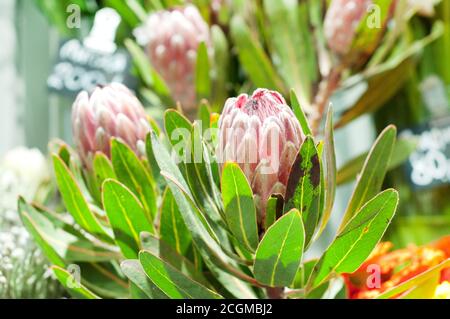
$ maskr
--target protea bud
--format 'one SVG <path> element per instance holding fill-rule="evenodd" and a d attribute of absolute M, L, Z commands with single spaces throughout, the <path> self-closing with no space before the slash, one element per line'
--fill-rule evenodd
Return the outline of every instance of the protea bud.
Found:
<path fill-rule="evenodd" d="M 373 0 L 333 0 L 330 5 L 327 11 L 324 23 L 325 36 L 329 46 L 338 56 L 345 56 L 351 53 L 358 55 L 362 54 L 366 55 L 370 55 L 377 46 L 385 27 L 387 19 L 382 17 L 382 13 L 380 8 L 374 5 Z M 357 48 L 357 52 L 349 52 L 353 49 L 352 45 L 356 35 L 358 26 L 368 13 L 374 17 L 367 22 L 373 24 L 369 28 L 377 29 L 381 32 L 377 32 L 373 38 L 365 39 L 362 46 Z M 396 0 L 393 0 L 389 12 L 393 10 Z"/>
<path fill-rule="evenodd" d="M 168 86 L 174 99 L 181 104 L 183 111 L 190 113 L 195 112 L 197 105 L 194 75 L 195 77 L 196 58 L 198 46 L 202 42 L 208 45 L 210 42 L 210 34 L 208 25 L 203 19 L 195 6 L 191 5 L 183 7 L 178 7 L 171 10 L 159 11 L 151 14 L 144 25 L 136 30 L 135 34 L 140 44 L 146 46 L 148 54 L 152 64 L 156 70 L 162 77 Z"/>
<path fill-rule="evenodd" d="M 79 93 L 73 105 L 72 114 L 72 126 L 74 139 L 80 156 L 85 166 L 90 169 L 93 155 L 98 151 L 110 156 L 110 140 L 113 136 L 119 138 L 130 146 L 136 153 L 143 148 L 144 142 L 147 134 L 150 130 L 150 126 L 145 112 L 143 107 L 137 98 L 132 94 L 130 90 L 121 84 L 117 83 L 113 83 L 102 87 L 97 87 L 90 96 L 86 91 Z"/>
<path fill-rule="evenodd" d="M 298 121 L 290 108 L 286 103 L 283 97 L 277 92 L 264 89 L 256 89 L 252 95 L 242 94 L 236 98 L 229 98 L 226 102 L 219 123 L 219 140 L 218 159 L 223 162 L 230 161 L 238 163 L 245 174 L 256 196 L 261 220 L 264 220 L 266 201 L 271 194 L 285 194 L 286 186 L 291 168 L 304 137 Z"/>

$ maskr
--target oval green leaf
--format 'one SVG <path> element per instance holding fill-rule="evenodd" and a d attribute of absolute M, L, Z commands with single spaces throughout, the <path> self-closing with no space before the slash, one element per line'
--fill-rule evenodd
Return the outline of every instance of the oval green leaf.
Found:
<path fill-rule="evenodd" d="M 93 235 L 99 238 L 109 242 L 111 241 L 110 237 L 101 225 L 91 210 L 79 187 L 73 175 L 69 170 L 65 163 L 57 155 L 53 155 L 53 162 L 57 184 L 65 205 L 68 211 L 73 217 L 76 222 L 84 229 Z"/>
<path fill-rule="evenodd" d="M 112 163 L 118 180 L 133 192 L 140 200 L 145 210 L 147 218 L 151 223 L 156 215 L 157 209 L 155 185 L 147 169 L 130 147 L 117 139 L 113 138 L 111 142 L 111 153 Z"/>
<path fill-rule="evenodd" d="M 139 236 L 140 232 L 145 231 L 154 232 L 153 226 L 146 217 L 144 209 L 135 195 L 122 184 L 112 179 L 107 179 L 103 185 L 103 205 L 113 230 L 115 240 L 125 258 L 133 259 L 138 257 L 138 253 L 140 249 L 140 240 Z"/>
<path fill-rule="evenodd" d="M 230 162 L 225 164 L 223 169 L 221 182 L 222 188 L 222 195 L 226 219 L 228 225 L 231 231 L 237 239 L 251 251 L 255 251 L 258 245 L 258 231 L 256 217 L 256 210 L 253 198 L 253 194 L 246 177 L 239 166 L 235 163 Z"/>
<path fill-rule="evenodd" d="M 312 287 L 316 287 L 320 285 L 334 273 L 352 273 L 362 264 L 372 251 L 383 235 L 391 221 L 395 213 L 398 202 L 398 192 L 392 189 L 388 189 L 380 193 L 364 205 L 337 236 L 333 242 L 322 256 L 314 270 L 311 281 Z"/>
<path fill-rule="evenodd" d="M 167 297 L 158 287 L 153 284 L 147 276 L 144 271 L 141 264 L 138 260 L 130 259 L 131 260 L 126 260 L 121 263 L 121 269 L 125 276 L 133 283 L 144 293 L 147 298 L 154 299 L 166 299 Z"/>
<path fill-rule="evenodd" d="M 71 295 L 73 297 L 77 299 L 102 299 L 76 280 L 73 275 L 66 270 L 60 267 L 56 266 L 52 266 L 51 268 L 53 272 L 58 280 Z"/>
<path fill-rule="evenodd" d="M 222 297 L 215 292 L 207 288 L 188 277 L 172 266 L 149 252 L 145 251 L 141 251 L 139 255 L 139 259 L 144 270 L 147 275 L 154 284 L 169 297 L 175 299 L 219 299 Z"/>
<path fill-rule="evenodd" d="M 312 238 L 319 220 L 320 212 L 321 171 L 321 166 L 317 149 L 311 136 L 307 136 L 301 147 L 296 159 L 295 159 L 288 181 L 285 198 L 286 204 L 284 210 L 287 211 L 293 208 L 298 209 L 302 214 L 303 223 L 305 228 L 305 245 L 307 246 Z"/>
<path fill-rule="evenodd" d="M 261 283 L 269 286 L 276 287 L 290 286 L 293 282 L 301 261 L 303 253 L 305 235 L 301 215 L 298 210 L 293 209 L 278 220 L 267 231 L 259 245 L 256 254 L 254 266 L 254 274 L 256 279 Z"/>
<path fill-rule="evenodd" d="M 396 138 L 396 126 L 390 125 L 382 131 L 372 147 L 366 160 L 349 202 L 339 229 L 339 231 L 342 230 L 349 221 L 359 210 L 364 204 L 366 202 L 377 194 L 381 188 L 395 144 Z"/>
<path fill-rule="evenodd" d="M 161 211 L 160 234 L 161 239 L 182 255 L 184 256 L 191 243 L 192 238 L 185 224 L 172 193 L 168 187 L 164 193 Z"/>

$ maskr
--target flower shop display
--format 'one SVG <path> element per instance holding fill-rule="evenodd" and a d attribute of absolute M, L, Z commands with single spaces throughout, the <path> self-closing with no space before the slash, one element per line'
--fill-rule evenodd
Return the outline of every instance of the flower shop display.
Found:
<path fill-rule="evenodd" d="M 133 152 L 133 141 L 122 138 L 118 129 L 111 139 L 110 159 L 100 144 L 93 157 L 91 170 L 79 161 L 79 155 L 64 143 L 52 156 L 56 179 L 64 204 L 75 223 L 69 223 L 44 208 L 28 204 L 23 198 L 19 202 L 19 210 L 24 224 L 52 263 L 55 275 L 73 296 L 89 298 L 108 297 L 189 298 L 209 298 L 306 297 L 320 288 L 326 287 L 336 275 L 355 271 L 370 253 L 380 239 L 394 215 L 398 200 L 397 191 L 390 189 L 380 192 L 382 177 L 387 171 L 387 162 L 378 159 L 391 157 L 397 132 L 394 127 L 387 127 L 376 141 L 365 163 L 335 240 L 318 260 L 304 261 L 302 256 L 326 226 L 334 201 L 336 171 L 333 138 L 332 111 L 328 113 L 326 130 L 323 141 L 313 136 L 299 104 L 293 104 L 297 118 L 279 93 L 258 88 L 251 96 L 244 95 L 227 100 L 223 116 L 208 114 L 209 122 L 189 121 L 177 111 L 171 110 L 165 112 L 164 130 L 153 127 L 146 140 L 146 157 Z M 247 157 L 255 148 L 238 129 L 258 129 L 258 158 Z M 73 126 L 86 127 L 93 122 L 91 116 L 74 116 Z M 117 105 L 96 100 L 97 106 L 112 112 Z M 72 265 L 79 267 L 77 284 L 73 284 L 74 275 L 65 269 Z M 136 134 L 141 127 L 134 125 L 127 134 Z M 78 98 L 74 105 L 75 115 L 81 104 Z M 228 161 L 235 152 L 244 156 Z M 241 138 L 244 143 L 236 144 L 235 138 Z M 102 285 L 108 277 L 108 290 Z M 279 178 L 281 187 L 274 187 Z M 85 135 L 75 135 L 84 140 Z M 291 100 L 297 100 L 294 92 Z"/>
<path fill-rule="evenodd" d="M 49 147 L 54 179 L 63 206 L 56 208 L 22 193 L 18 201 L 18 213 L 25 228 L 51 266 L 51 273 L 72 297 L 86 299 L 112 298 L 161 299 L 281 298 L 285 299 L 332 298 L 345 295 L 350 298 L 448 298 L 449 238 L 423 246 L 411 246 L 390 252 L 391 243 L 381 241 L 393 220 L 402 195 L 384 179 L 418 150 L 416 140 L 408 134 L 397 134 L 397 128 L 388 121 L 376 120 L 380 133 L 367 152 L 337 168 L 334 132 L 362 115 L 382 111 L 384 105 L 392 103 L 410 81 L 409 76 L 420 64 L 418 59 L 449 31 L 446 17 L 427 20 L 427 28 L 417 27 L 417 14 L 434 11 L 416 2 L 403 0 L 295 1 L 132 1 L 128 2 L 79 0 L 82 16 L 87 26 L 98 10 L 106 7 L 116 10 L 121 19 L 116 38 L 117 47 L 128 50 L 138 84 L 134 91 L 119 83 L 101 83 L 92 92 L 82 91 L 73 102 L 71 123 L 74 146 L 60 140 L 52 141 Z M 335 205 L 336 187 L 353 180 L 352 192 L 343 210 L 343 217 L 328 247 L 316 259 L 308 256 L 326 228 Z M 83 30 L 72 30 L 59 22 L 57 6 L 64 6 L 69 1 L 35 0 L 64 35 L 83 38 Z"/>

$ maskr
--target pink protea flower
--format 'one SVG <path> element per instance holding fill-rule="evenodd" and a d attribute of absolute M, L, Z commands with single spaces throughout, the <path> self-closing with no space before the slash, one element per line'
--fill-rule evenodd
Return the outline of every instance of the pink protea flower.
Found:
<path fill-rule="evenodd" d="M 336 53 L 340 55 L 346 55 L 350 49 L 358 26 L 362 19 L 367 13 L 368 8 L 372 4 L 372 0 L 333 0 L 330 5 L 326 14 L 324 25 L 325 34 L 329 47 Z"/>
<path fill-rule="evenodd" d="M 117 83 L 113 83 L 102 87 L 97 87 L 90 96 L 86 91 L 79 93 L 73 105 L 72 112 L 72 126 L 74 139 L 80 156 L 85 166 L 90 169 L 94 154 L 98 151 L 110 156 L 110 138 L 117 137 L 121 139 L 131 147 L 136 153 L 143 148 L 145 139 L 147 134 L 150 130 L 150 126 L 145 112 L 143 107 L 137 98 L 132 94 L 130 90 L 121 84 Z"/>
<path fill-rule="evenodd" d="M 277 92 L 264 89 L 256 89 L 252 95 L 242 94 L 235 98 L 229 98 L 226 102 L 219 123 L 219 144 L 217 156 L 220 162 L 232 161 L 239 164 L 246 176 L 256 196 L 261 220 L 264 220 L 266 203 L 270 195 L 276 193 L 284 195 L 290 171 L 301 144 L 305 138 L 298 121 L 290 108 L 286 103 L 283 97 Z"/>
<path fill-rule="evenodd" d="M 381 37 L 384 32 L 387 20 L 392 16 L 397 0 L 392 0 L 387 16 L 384 20 L 380 20 L 381 17 L 375 15 L 381 14 L 379 7 L 375 5 L 373 0 L 333 0 L 330 5 L 327 11 L 324 23 L 324 30 L 326 39 L 331 50 L 341 57 L 353 53 L 357 56 L 362 54 L 369 55 L 375 50 Z M 373 38 L 367 40 L 357 48 L 358 52 L 352 52 L 352 43 L 356 35 L 357 29 L 360 24 L 367 14 L 372 16 L 371 22 L 375 24 L 371 26 L 379 31 Z M 374 25 L 378 22 L 381 25 Z"/>
<path fill-rule="evenodd" d="M 139 43 L 146 46 L 152 65 L 162 77 L 168 86 L 174 99 L 181 104 L 183 110 L 187 113 L 195 112 L 197 106 L 197 102 L 195 88 L 195 73 L 197 50 L 200 43 L 210 44 L 210 32 L 207 23 L 204 21 L 196 7 L 192 5 L 188 5 L 184 7 L 178 7 L 171 10 L 159 11 L 151 14 L 145 24 L 136 30 L 135 34 Z"/>

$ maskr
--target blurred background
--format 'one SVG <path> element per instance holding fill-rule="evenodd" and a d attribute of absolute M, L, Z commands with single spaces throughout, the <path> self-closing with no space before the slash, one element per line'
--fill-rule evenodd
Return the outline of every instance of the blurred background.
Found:
<path fill-rule="evenodd" d="M 256 42 L 280 79 L 283 93 L 295 86 L 279 61 L 285 56 L 280 47 L 289 45 L 273 33 L 289 30 L 290 25 L 282 25 L 285 11 L 272 16 L 270 1 L 249 1 L 203 0 L 193 1 L 135 0 L 131 1 L 97 0 L 1 0 L 0 5 L 0 97 L 0 168 L 4 188 L 10 191 L 8 198 L 14 198 L 13 204 L 0 194 L 0 228 L 10 232 L 12 222 L 3 216 L 15 208 L 15 197 L 33 183 L 26 178 L 51 183 L 50 173 L 40 177 L 31 171 L 46 171 L 36 163 L 43 159 L 36 153 L 38 149 L 45 157 L 49 141 L 57 137 L 71 143 L 70 111 L 76 94 L 65 88 L 57 88 L 49 80 L 61 59 L 61 46 L 73 38 L 82 42 L 91 35 L 109 37 L 128 56 L 130 77 L 122 80 L 134 89 L 150 114 L 158 121 L 166 107 L 175 107 L 176 99 L 167 95 L 167 89 L 155 86 L 157 75 L 150 82 L 144 74 L 155 71 L 140 60 L 146 55 L 145 46 L 140 43 L 135 29 L 143 24 L 149 13 L 190 2 L 195 4 L 210 27 L 215 26 L 213 34 L 214 59 L 209 68 L 213 86 L 208 99 L 213 110 L 219 112 L 225 97 L 252 91 L 254 87 L 263 86 L 272 88 L 272 81 L 265 82 L 252 74 L 253 66 L 241 56 L 245 49 L 240 40 L 248 36 Z M 334 236 L 334 231 L 340 221 L 353 186 L 356 168 L 361 166 L 360 155 L 368 151 L 379 132 L 391 122 L 398 127 L 399 136 L 415 139 L 415 150 L 405 143 L 404 148 L 397 150 L 395 164 L 386 179 L 385 186 L 398 188 L 401 196 L 400 209 L 386 238 L 401 248 L 411 243 L 423 244 L 450 233 L 450 105 L 450 1 L 414 0 L 397 2 L 397 13 L 383 20 L 382 38 L 360 64 L 346 67 L 340 76 L 340 81 L 328 97 L 335 107 L 338 126 L 335 134 L 338 166 L 341 171 L 336 203 L 329 228 L 322 237 L 316 251 L 322 250 Z M 324 38 L 322 23 L 329 1 L 284 1 L 298 7 L 299 28 L 305 24 L 320 40 L 316 43 L 302 33 L 298 48 L 305 57 L 310 50 L 317 51 L 312 63 L 318 76 L 311 83 L 311 92 L 317 92 L 321 81 L 328 77 L 336 60 Z M 9 169 L 26 171 L 17 183 L 26 185 L 12 190 L 10 181 L 3 173 Z M 96 19 L 96 14 L 103 8 L 113 8 L 120 18 L 120 23 L 116 27 L 111 19 Z M 33 154 L 23 148 L 17 158 L 27 158 L 21 163 L 8 153 L 20 146 L 37 150 Z M 220 69 L 220 50 L 228 52 L 226 70 Z M 415 183 L 411 177 L 418 168 L 422 182 Z M 29 197 L 42 196 L 36 187 L 30 193 Z M 306 66 L 301 64 L 293 72 L 303 73 Z M 292 30 L 293 42 L 298 30 Z M 433 170 L 432 177 L 428 176 L 426 170 Z M 225 83 L 220 95 L 220 82 Z M 51 286 L 48 294 L 55 293 Z M 100 31 L 93 31 L 96 24 Z M 242 22 L 246 27 L 238 29 Z M 20 164 L 25 168 L 13 167 Z"/>

